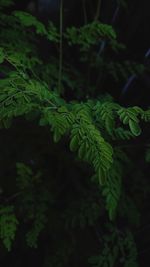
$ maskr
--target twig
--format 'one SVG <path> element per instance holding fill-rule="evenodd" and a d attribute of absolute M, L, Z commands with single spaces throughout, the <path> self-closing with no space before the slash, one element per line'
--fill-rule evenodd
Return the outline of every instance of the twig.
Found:
<path fill-rule="evenodd" d="M 5 203 L 7 203 L 15 199 L 23 193 L 23 191 L 19 191 L 21 192 L 18 192 L 12 195 L 5 199 L 4 200 Z"/>
<path fill-rule="evenodd" d="M 96 13 L 94 19 L 94 21 L 97 21 L 99 17 L 100 13 L 101 5 L 101 0 L 98 0 L 97 5 Z"/>
<path fill-rule="evenodd" d="M 60 36 L 59 51 L 59 69 L 58 84 L 58 90 L 59 94 L 61 93 L 61 89 L 62 73 L 62 64 L 63 54 L 62 56 L 63 52 L 62 42 L 63 32 L 63 0 L 60 0 L 60 27 L 59 25 L 60 29 Z"/>
<path fill-rule="evenodd" d="M 84 23 L 87 24 L 87 14 L 86 7 L 85 0 L 82 0 L 83 11 L 84 17 Z"/>

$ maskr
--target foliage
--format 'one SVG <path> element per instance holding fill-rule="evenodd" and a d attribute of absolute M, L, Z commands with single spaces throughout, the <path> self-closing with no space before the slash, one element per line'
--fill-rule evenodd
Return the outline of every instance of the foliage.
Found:
<path fill-rule="evenodd" d="M 65 37 L 69 40 L 69 45 L 73 44 L 77 44 L 80 46 L 81 50 L 86 51 L 93 45 L 95 45 L 98 41 L 105 40 L 115 40 L 116 38 L 116 34 L 112 27 L 111 26 L 106 24 L 106 25 L 96 21 L 95 21 L 91 23 L 79 28 L 79 29 L 74 27 L 70 28 L 67 29 Z"/>
<path fill-rule="evenodd" d="M 11 250 L 11 246 L 13 241 L 14 241 L 17 228 L 18 222 L 18 221 L 13 211 L 14 209 L 14 207 L 12 206 L 2 206 L 0 209 L 0 237 L 2 240 L 5 246 L 8 250 L 9 251 Z"/>
<path fill-rule="evenodd" d="M 109 235 L 104 235 L 103 248 L 100 254 L 101 255 L 91 257 L 89 260 L 91 266 L 95 267 L 110 266 L 115 266 L 117 260 L 119 259 L 119 260 L 123 267 L 129 266 L 133 266 L 137 267 L 138 265 L 136 261 L 137 253 L 136 248 L 132 234 L 132 233 L 127 230 L 125 234 L 122 233 L 116 230 L 115 230 L 113 225 L 108 225 L 110 231 Z"/>
<path fill-rule="evenodd" d="M 138 266 L 137 259 L 137 251 L 131 224 L 137 225 L 131 217 L 132 209 L 136 212 L 136 198 L 130 199 L 131 192 L 127 192 L 128 185 L 134 192 L 134 183 L 130 186 L 130 181 L 134 167 L 131 163 L 136 153 L 132 155 L 129 144 L 140 139 L 144 125 L 150 121 L 150 110 L 144 110 L 138 106 L 128 107 L 123 107 L 110 96 L 97 89 L 103 85 L 99 72 L 105 72 L 103 77 L 112 75 L 116 80 L 126 78 L 131 74 L 141 74 L 145 69 L 143 65 L 128 61 L 122 63 L 110 62 L 110 57 L 103 57 L 103 51 L 98 53 L 98 44 L 106 43 L 105 49 L 116 55 L 125 47 L 118 41 L 116 32 L 112 26 L 95 21 L 90 22 L 80 28 L 74 27 L 66 27 L 61 34 L 52 21 L 45 25 L 34 16 L 24 11 L 15 11 L 9 14 L 2 9 L 1 13 L 0 52 L 1 75 L 0 84 L 0 126 L 3 131 L 12 129 L 16 120 L 36 123 L 43 133 L 48 128 L 49 138 L 53 138 L 49 149 L 52 153 L 47 170 L 39 163 L 35 165 L 25 161 L 20 162 L 16 161 L 16 170 L 13 179 L 12 195 L 8 197 L 7 192 L 2 195 L 2 203 L 0 207 L 0 237 L 6 249 L 10 251 L 14 240 L 18 245 L 20 241 L 18 235 L 21 235 L 21 243 L 25 241 L 30 248 L 39 248 L 41 243 L 49 250 L 44 261 L 44 266 L 68 266 L 75 262 L 78 245 L 82 238 L 78 234 L 87 230 L 102 231 L 97 257 L 88 255 L 90 266 L 96 267 L 133 266 Z M 63 53 L 64 61 L 60 67 L 58 44 L 62 41 L 64 48 Z M 119 224 L 118 219 L 130 219 L 122 230 Z M 82 263 L 80 250 L 79 257 L 81 264 L 88 264 L 86 261 L 87 257 L 86 252 Z M 62 66 L 61 82 L 61 93 L 59 89 L 59 72 Z M 5 8 L 12 1 L 2 1 L 1 7 Z M 42 53 L 41 47 L 50 48 L 46 54 Z M 149 150 L 146 150 L 146 161 L 149 162 Z M 40 162 L 42 157 L 39 150 L 37 156 Z M 138 174 L 139 180 L 146 179 L 142 175 Z M 124 5 L 124 1 L 119 1 L 120 5 Z M 77 57 L 72 56 L 72 49 Z M 59 163 L 57 167 L 57 160 L 61 157 Z M 55 172 L 52 171 L 54 161 Z M 44 148 L 47 152 L 47 142 Z M 83 245 L 90 246 L 89 242 Z M 2 186 L 6 187 L 4 180 Z M 122 148 L 127 145 L 127 149 Z M 130 203 L 129 208 L 126 203 Z M 123 212 L 120 207 L 124 207 Z"/>

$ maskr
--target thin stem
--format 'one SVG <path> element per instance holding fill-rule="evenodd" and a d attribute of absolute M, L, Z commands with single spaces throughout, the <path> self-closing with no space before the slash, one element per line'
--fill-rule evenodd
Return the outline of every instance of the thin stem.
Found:
<path fill-rule="evenodd" d="M 82 0 L 83 11 L 84 17 L 84 23 L 87 24 L 87 16 L 86 5 L 85 0 Z"/>
<path fill-rule="evenodd" d="M 12 195 L 5 199 L 4 198 L 4 202 L 9 202 L 15 199 L 23 193 L 23 189 L 22 191 L 16 193 Z"/>
<path fill-rule="evenodd" d="M 101 5 L 102 0 L 98 0 L 97 5 L 96 13 L 95 14 L 94 21 L 97 21 L 99 17 L 100 13 Z"/>
<path fill-rule="evenodd" d="M 59 69 L 58 84 L 58 90 L 59 94 L 61 93 L 61 89 L 62 73 L 62 68 L 63 52 L 62 40 L 63 34 L 63 0 L 60 0 L 60 27 L 59 25 L 60 29 L 60 35 L 59 50 Z"/>

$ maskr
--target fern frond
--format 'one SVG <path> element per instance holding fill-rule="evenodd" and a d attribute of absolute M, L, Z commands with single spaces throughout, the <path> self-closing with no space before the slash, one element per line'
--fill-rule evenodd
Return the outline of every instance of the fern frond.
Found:
<path fill-rule="evenodd" d="M 107 102 L 106 100 L 104 103 L 98 102 L 97 103 L 94 108 L 94 109 L 96 120 L 99 124 L 103 123 L 106 131 L 110 136 L 112 136 L 114 135 L 114 131 L 116 127 L 115 124 L 117 123 L 115 121 L 116 117 L 116 113 L 115 115 L 116 110 L 118 110 L 120 106 L 117 104 L 111 101 Z"/>
<path fill-rule="evenodd" d="M 107 143 L 93 124 L 92 121 L 91 117 L 87 109 L 79 106 L 78 105 L 75 109 L 77 108 L 75 123 L 71 131 L 71 136 L 70 149 L 73 151 L 78 151 L 78 157 L 92 164 L 98 176 L 100 183 L 105 179 L 106 174 L 110 167 L 112 163 L 112 157 L 113 151 L 111 146 Z"/>
<path fill-rule="evenodd" d="M 117 229 L 112 225 L 108 225 L 109 231 L 105 234 L 103 243 L 103 247 L 98 255 L 90 257 L 88 261 L 92 267 L 113 267 L 117 265 L 115 264 L 122 262 L 122 266 L 129 266 L 138 267 L 137 255 L 137 251 L 135 242 L 132 234 L 128 229 L 124 232 L 122 232 Z"/>
<path fill-rule="evenodd" d="M 29 187 L 31 182 L 31 177 L 33 176 L 33 172 L 32 172 L 31 168 L 30 168 L 24 164 L 22 163 L 18 163 L 20 162 L 16 163 L 17 173 L 16 184 L 19 190 L 21 190 L 21 191 Z"/>
<path fill-rule="evenodd" d="M 121 127 L 119 127 L 115 129 L 114 132 L 115 139 L 120 140 L 129 140 L 135 136 L 130 132 L 132 131 L 128 130 L 127 130 Z"/>
<path fill-rule="evenodd" d="M 98 44 L 101 39 L 103 40 L 106 39 L 111 40 L 115 40 L 116 38 L 116 34 L 114 30 L 111 25 L 103 24 L 97 21 L 95 21 L 90 24 L 88 24 L 79 28 L 71 27 L 73 28 L 67 28 L 66 33 L 64 34 L 66 38 L 67 38 L 70 45 L 75 44 L 81 45 L 80 46 L 81 51 L 85 51 L 89 50 L 90 47 L 96 44 Z"/>
<path fill-rule="evenodd" d="M 106 201 L 106 209 L 108 210 L 109 218 L 110 220 L 114 220 L 115 217 L 117 212 L 117 208 L 118 206 L 121 193 L 121 179 L 122 175 L 121 170 L 122 169 L 120 164 L 115 160 L 113 165 L 109 172 L 107 179 L 104 185 L 103 187 L 102 185 L 102 195 L 105 197 Z"/>
<path fill-rule="evenodd" d="M 57 109 L 59 110 L 55 111 L 51 111 L 50 108 L 45 108 L 43 112 L 43 114 L 40 120 L 40 125 L 44 125 L 49 124 L 54 135 L 54 141 L 57 142 L 61 139 L 60 138 L 70 130 L 72 125 L 74 121 L 74 117 L 72 113 L 67 110 L 67 108 L 63 107 Z"/>
<path fill-rule="evenodd" d="M 27 232 L 26 237 L 27 244 L 30 248 L 31 247 L 37 248 L 38 238 L 40 234 L 45 227 L 45 225 L 47 221 L 47 216 L 45 214 L 47 210 L 47 205 L 46 207 L 45 203 L 38 203 L 37 211 L 35 212 L 34 219 L 31 229 Z"/>
<path fill-rule="evenodd" d="M 45 26 L 41 22 L 36 19 L 37 18 L 28 13 L 23 11 L 16 11 L 13 13 L 15 17 L 19 20 L 22 25 L 26 27 L 31 27 L 31 26 L 35 28 L 37 34 L 46 35 L 47 33 Z"/>
<path fill-rule="evenodd" d="M 137 136 L 141 134 L 141 129 L 139 125 L 139 119 L 138 117 L 141 112 L 141 109 L 136 107 L 132 107 L 130 108 L 123 108 L 119 109 L 117 113 L 118 113 L 120 119 L 123 123 L 125 125 L 129 125 L 129 128 L 131 132 L 134 136 Z"/>
<path fill-rule="evenodd" d="M 85 195 L 84 198 L 80 198 L 77 200 L 70 203 L 63 216 L 65 219 L 65 226 L 67 229 L 72 228 L 81 227 L 79 228 L 84 228 L 87 226 L 94 226 L 94 224 L 98 219 L 100 215 L 100 203 L 96 202 L 95 199 L 95 198 L 99 199 L 100 195 L 100 194 L 99 190 L 97 195 L 97 192 L 94 192 L 94 196 L 89 195 Z"/>
<path fill-rule="evenodd" d="M 126 61 L 122 62 L 109 62 L 109 64 L 106 64 L 105 67 L 108 72 L 116 81 L 117 82 L 121 79 L 127 80 L 131 75 L 140 75 L 144 72 L 145 68 L 143 64 L 139 64 L 135 62 L 131 62 Z"/>
<path fill-rule="evenodd" d="M 44 36 L 47 37 L 48 40 L 52 42 L 58 43 L 60 38 L 58 30 L 54 25 L 52 22 L 49 22 L 47 29 L 44 24 L 35 17 L 32 15 L 26 12 L 22 11 L 16 11 L 12 14 L 18 19 L 22 26 L 27 27 L 34 27 L 36 31 L 36 33 Z"/>
<path fill-rule="evenodd" d="M 149 109 L 145 111 L 143 111 L 141 112 L 141 116 L 142 120 L 146 121 L 144 122 L 149 122 L 150 120 L 150 110 Z"/>
<path fill-rule="evenodd" d="M 4 245 L 9 252 L 11 250 L 12 242 L 14 241 L 16 232 L 17 231 L 17 227 L 19 223 L 17 219 L 15 214 L 14 213 L 14 207 L 12 206 L 1 206 L 0 209 L 0 238 L 3 242 Z"/>
<path fill-rule="evenodd" d="M 26 214 L 26 219 L 25 217 L 24 222 L 30 222 L 30 227 L 27 232 L 26 235 L 26 239 L 28 246 L 36 248 L 37 246 L 38 238 L 40 234 L 45 227 L 47 220 L 46 211 L 47 213 L 48 203 L 49 197 L 46 190 L 42 187 L 40 188 L 40 192 L 38 187 L 41 186 L 41 172 L 38 172 L 34 174 L 31 168 L 23 163 L 18 162 L 16 165 L 17 169 L 17 174 L 16 183 L 17 187 L 20 191 L 21 195 L 20 193 L 21 198 L 19 200 L 21 207 L 25 210 Z"/>

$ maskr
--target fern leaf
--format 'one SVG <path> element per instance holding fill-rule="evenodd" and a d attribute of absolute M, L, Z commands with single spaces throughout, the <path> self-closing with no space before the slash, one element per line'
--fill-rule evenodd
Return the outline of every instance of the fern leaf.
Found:
<path fill-rule="evenodd" d="M 14 241 L 17 228 L 17 227 L 19 223 L 14 213 L 14 207 L 12 206 L 4 206 L 0 207 L 0 239 L 2 239 L 4 245 L 7 249 L 9 251 L 11 250 L 12 242 L 13 241 Z"/>
<path fill-rule="evenodd" d="M 130 129 L 134 136 L 139 136 L 141 133 L 141 129 L 138 124 L 138 123 L 133 120 L 129 120 L 129 125 Z"/>
<path fill-rule="evenodd" d="M 118 162 L 115 162 L 109 172 L 109 174 L 105 183 L 102 188 L 102 195 L 105 197 L 106 201 L 106 209 L 108 210 L 109 218 L 110 220 L 114 220 L 119 202 L 120 197 L 121 193 L 121 166 L 116 163 Z"/>
<path fill-rule="evenodd" d="M 95 21 L 91 23 L 79 28 L 79 29 L 74 27 L 70 28 L 69 27 L 64 35 L 68 40 L 69 42 L 69 44 L 76 44 L 80 45 L 81 52 L 82 51 L 87 51 L 93 45 L 94 45 L 101 39 L 115 40 L 116 38 L 116 33 L 112 27 L 111 25 L 102 24 L 102 23 Z"/>
<path fill-rule="evenodd" d="M 146 121 L 144 122 L 149 122 L 150 120 L 150 110 L 145 110 L 147 111 L 143 111 L 141 112 L 141 116 L 142 120 Z"/>
<path fill-rule="evenodd" d="M 139 136 L 141 133 L 141 129 L 139 125 L 139 119 L 138 117 L 141 112 L 141 109 L 136 108 L 138 107 L 133 107 L 131 108 L 120 108 L 117 113 L 118 113 L 120 119 L 123 123 L 124 124 L 126 125 L 127 123 L 129 126 L 129 128 L 131 132 L 134 136 Z"/>
<path fill-rule="evenodd" d="M 112 148 L 103 138 L 100 133 L 93 124 L 88 110 L 87 107 L 82 106 L 76 113 L 75 122 L 71 131 L 71 140 L 70 145 L 71 149 L 76 150 L 78 150 L 78 156 L 84 160 L 92 164 L 100 180 L 102 180 L 102 176 L 104 177 L 110 167 L 112 163 L 112 152 L 113 154 Z M 74 109 L 76 110 L 79 106 Z"/>
<path fill-rule="evenodd" d="M 30 27 L 32 26 L 35 27 L 36 31 L 37 34 L 46 35 L 47 33 L 46 29 L 44 25 L 45 24 L 43 24 L 36 19 L 36 17 L 35 17 L 30 14 L 26 12 L 20 11 L 15 11 L 14 14 L 15 17 L 19 19 L 20 22 L 23 26 Z"/>
<path fill-rule="evenodd" d="M 51 127 L 51 129 L 54 134 L 54 141 L 57 142 L 58 142 L 63 135 L 69 131 L 74 121 L 74 117 L 72 113 L 68 111 L 66 113 L 66 109 L 65 108 L 65 113 L 63 110 L 59 109 L 58 111 L 54 111 L 54 112 L 49 109 L 50 108 L 45 108 L 43 111 L 43 113 L 40 120 L 40 125 L 44 125 L 49 124 Z"/>

